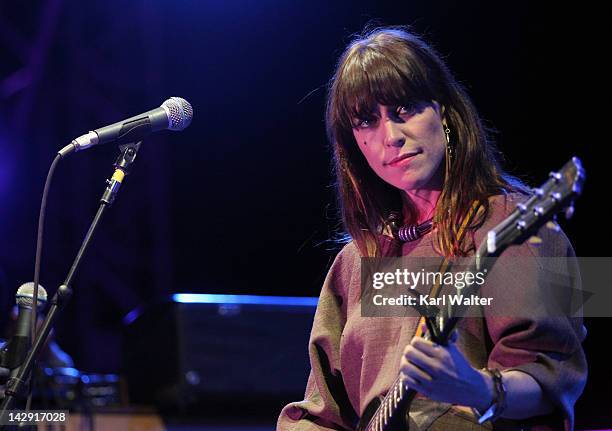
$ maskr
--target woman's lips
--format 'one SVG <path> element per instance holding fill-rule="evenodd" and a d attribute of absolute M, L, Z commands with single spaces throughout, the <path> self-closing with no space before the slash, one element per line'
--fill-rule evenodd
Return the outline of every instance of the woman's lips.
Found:
<path fill-rule="evenodd" d="M 416 152 L 411 152 L 400 155 L 396 157 L 387 163 L 385 164 L 388 166 L 398 167 L 399 166 L 403 166 L 409 163 L 413 157 L 421 153 L 421 151 L 414 151 Z"/>

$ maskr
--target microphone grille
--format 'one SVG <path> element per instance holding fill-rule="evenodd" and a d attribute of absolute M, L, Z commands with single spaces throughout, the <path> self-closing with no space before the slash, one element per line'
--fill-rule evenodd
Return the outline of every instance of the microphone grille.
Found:
<path fill-rule="evenodd" d="M 27 307 L 32 308 L 33 303 L 34 289 L 34 282 L 29 282 L 21 285 L 18 289 L 16 295 L 16 301 L 19 306 Z M 38 288 L 38 307 L 42 306 L 47 300 L 47 293 L 45 289 L 39 283 Z"/>
<path fill-rule="evenodd" d="M 162 106 L 166 107 L 169 113 L 169 130 L 178 131 L 184 130 L 191 123 L 193 116 L 193 109 L 190 103 L 184 99 L 179 97 L 171 97 L 164 102 Z"/>

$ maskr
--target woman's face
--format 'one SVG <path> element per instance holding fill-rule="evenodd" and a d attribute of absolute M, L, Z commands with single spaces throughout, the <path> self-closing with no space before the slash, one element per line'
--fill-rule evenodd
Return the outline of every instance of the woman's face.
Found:
<path fill-rule="evenodd" d="M 422 189 L 441 188 L 443 180 L 442 162 L 445 156 L 446 142 L 439 103 L 434 102 L 412 107 L 378 105 L 376 110 L 367 118 L 353 118 L 353 134 L 359 147 L 370 166 L 379 177 L 391 185 L 404 191 Z"/>

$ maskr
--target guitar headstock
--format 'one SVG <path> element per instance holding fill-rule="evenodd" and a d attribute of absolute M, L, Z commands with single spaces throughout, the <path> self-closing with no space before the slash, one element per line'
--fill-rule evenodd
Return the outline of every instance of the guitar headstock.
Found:
<path fill-rule="evenodd" d="M 574 214 L 574 199 L 582 193 L 584 181 L 586 177 L 586 173 L 579 158 L 574 157 L 558 171 L 549 173 L 549 178 L 543 185 L 533 190 L 533 193 L 527 201 L 519 204 L 510 216 L 488 233 L 486 241 L 486 254 L 490 256 L 498 255 L 509 246 L 513 244 L 520 244 L 537 232 L 539 228 L 552 219 L 563 210 L 567 219 Z"/>

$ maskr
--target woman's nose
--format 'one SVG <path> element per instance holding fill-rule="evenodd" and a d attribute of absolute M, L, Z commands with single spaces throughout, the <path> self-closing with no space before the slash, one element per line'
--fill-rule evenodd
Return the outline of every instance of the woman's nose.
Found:
<path fill-rule="evenodd" d="M 399 125 L 390 119 L 384 119 L 384 134 L 385 132 L 384 141 L 384 145 L 391 147 L 402 147 L 405 142 L 405 138 L 399 127 Z"/>

